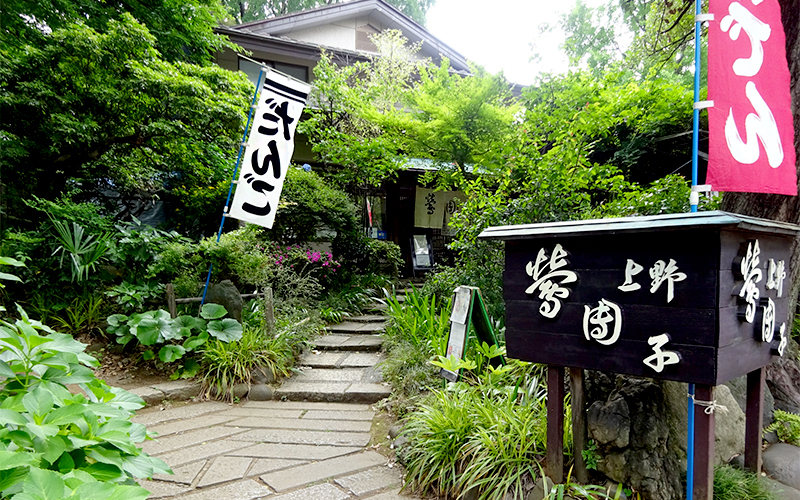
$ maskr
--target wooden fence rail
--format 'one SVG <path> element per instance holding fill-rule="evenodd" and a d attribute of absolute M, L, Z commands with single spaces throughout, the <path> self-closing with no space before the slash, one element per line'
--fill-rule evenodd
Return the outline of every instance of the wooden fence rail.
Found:
<path fill-rule="evenodd" d="M 261 297 L 265 298 L 264 316 L 270 330 L 272 330 L 274 323 L 274 307 L 273 292 L 271 287 L 267 287 L 262 293 L 240 294 L 243 300 Z M 204 299 L 201 297 L 176 298 L 173 284 L 170 283 L 166 285 L 166 293 L 168 310 L 172 318 L 177 318 L 177 304 L 182 304 L 200 302 Z"/>

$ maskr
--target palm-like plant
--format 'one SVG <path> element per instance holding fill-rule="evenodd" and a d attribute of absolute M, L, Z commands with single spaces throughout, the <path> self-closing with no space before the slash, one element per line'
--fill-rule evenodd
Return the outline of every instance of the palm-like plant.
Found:
<path fill-rule="evenodd" d="M 53 255 L 60 254 L 59 264 L 63 267 L 63 263 L 65 256 L 69 257 L 72 280 L 80 282 L 88 279 L 90 271 L 94 271 L 97 263 L 108 250 L 110 237 L 107 232 L 99 236 L 87 235 L 83 227 L 75 222 L 69 224 L 50 217 L 57 234 L 56 238 L 60 244 L 53 253 Z"/>

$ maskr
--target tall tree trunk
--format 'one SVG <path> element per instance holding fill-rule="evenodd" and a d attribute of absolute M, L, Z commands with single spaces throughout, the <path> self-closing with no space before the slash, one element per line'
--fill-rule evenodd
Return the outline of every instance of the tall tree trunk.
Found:
<path fill-rule="evenodd" d="M 792 103 L 792 112 L 795 132 L 794 141 L 798 179 L 800 179 L 800 0 L 778 0 L 781 10 L 783 27 L 786 35 L 786 52 L 789 66 Z M 794 196 L 740 193 L 725 193 L 721 209 L 731 212 L 800 224 L 800 197 Z M 790 341 L 790 349 L 784 357 L 767 367 L 767 382 L 776 402 L 776 407 L 784 410 L 796 412 L 800 410 L 800 362 L 798 362 L 798 344 Z M 794 240 L 789 267 L 791 271 L 790 278 L 792 285 L 790 292 L 790 317 L 785 319 L 790 328 L 793 315 L 796 311 L 798 296 L 800 292 L 800 236 Z"/>

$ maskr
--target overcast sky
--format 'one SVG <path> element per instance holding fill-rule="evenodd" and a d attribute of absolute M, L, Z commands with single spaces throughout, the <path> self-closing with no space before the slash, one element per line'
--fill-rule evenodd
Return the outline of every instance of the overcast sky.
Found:
<path fill-rule="evenodd" d="M 501 70 L 510 81 L 522 84 L 531 84 L 540 72 L 564 72 L 567 67 L 567 60 L 559 48 L 565 35 L 557 27 L 561 14 L 570 11 L 576 0 L 437 0 L 427 14 L 427 28 L 432 34 L 469 59 L 483 66 L 493 74 Z M 552 32 L 540 34 L 540 26 L 546 23 L 552 27 Z M 583 0 L 590 6 L 601 5 L 605 0 Z M 540 62 L 529 62 L 534 51 L 541 55 Z M 535 44 L 535 48 L 531 50 L 531 44 Z"/>

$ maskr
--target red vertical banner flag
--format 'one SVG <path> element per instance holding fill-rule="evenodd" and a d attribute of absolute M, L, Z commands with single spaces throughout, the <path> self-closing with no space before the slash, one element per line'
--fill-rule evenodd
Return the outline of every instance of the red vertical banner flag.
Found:
<path fill-rule="evenodd" d="M 797 195 L 797 178 L 794 144 L 794 130 L 791 111 L 790 82 L 780 10 L 777 0 L 710 0 L 709 11 L 715 16 L 709 27 L 708 56 L 708 99 L 713 101 L 713 106 L 709 108 L 709 162 L 706 182 L 716 191 L 754 192 Z"/>

